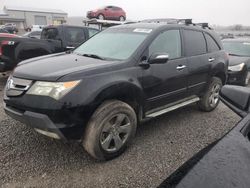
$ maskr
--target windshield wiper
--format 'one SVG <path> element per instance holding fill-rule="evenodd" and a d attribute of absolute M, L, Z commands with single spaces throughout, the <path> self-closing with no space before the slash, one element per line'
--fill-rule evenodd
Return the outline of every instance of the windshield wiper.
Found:
<path fill-rule="evenodd" d="M 102 60 L 105 60 L 105 58 L 99 56 L 94 54 L 84 54 L 81 56 L 89 57 Z"/>
<path fill-rule="evenodd" d="M 230 56 L 241 56 L 241 55 L 229 53 Z"/>

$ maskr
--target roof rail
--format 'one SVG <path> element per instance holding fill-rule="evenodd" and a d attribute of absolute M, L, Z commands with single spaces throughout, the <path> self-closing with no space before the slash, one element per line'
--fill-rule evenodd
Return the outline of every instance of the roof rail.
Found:
<path fill-rule="evenodd" d="M 140 21 L 138 22 L 149 23 L 159 23 L 174 24 L 183 24 L 181 23 L 188 25 L 193 24 L 192 21 L 192 19 L 179 19 L 171 18 L 167 18 L 165 19 L 148 19 Z"/>
<path fill-rule="evenodd" d="M 209 25 L 208 23 L 194 23 L 193 24 L 192 19 L 177 19 L 171 18 L 167 18 L 165 19 L 149 19 L 140 21 L 138 22 L 149 23 L 159 23 L 174 24 L 182 24 L 195 26 L 199 26 L 203 28 L 203 29 L 207 29 L 205 28 L 212 30 L 212 29 Z"/>

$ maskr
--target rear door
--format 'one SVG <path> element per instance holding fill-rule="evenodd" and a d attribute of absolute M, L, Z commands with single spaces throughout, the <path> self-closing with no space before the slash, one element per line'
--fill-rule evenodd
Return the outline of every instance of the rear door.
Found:
<path fill-rule="evenodd" d="M 149 68 L 143 70 L 143 80 L 142 84 L 144 91 L 146 95 L 146 111 L 148 111 L 168 104 L 173 103 L 186 97 L 187 93 L 187 80 L 188 72 L 186 58 L 183 57 L 180 30 L 176 29 L 171 30 L 167 30 L 159 34 L 153 41 L 149 46 L 146 53 L 145 57 L 150 57 L 151 54 L 156 53 L 169 53 L 169 61 L 164 64 L 151 64 Z"/>
<path fill-rule="evenodd" d="M 193 95 L 198 95 L 203 91 L 205 90 L 207 83 L 209 79 L 209 75 L 211 68 L 211 63 L 209 60 L 209 54 L 207 54 L 207 49 L 205 37 L 203 33 L 203 32 L 195 30 L 187 29 L 183 29 L 182 32 L 183 32 L 184 42 L 185 56 L 187 57 L 187 61 L 189 73 L 188 80 L 188 93 L 190 96 Z"/>

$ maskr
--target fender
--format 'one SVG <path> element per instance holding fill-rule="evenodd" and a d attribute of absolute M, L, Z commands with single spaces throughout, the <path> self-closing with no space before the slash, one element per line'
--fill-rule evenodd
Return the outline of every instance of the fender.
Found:
<path fill-rule="evenodd" d="M 130 100 L 134 102 L 136 102 L 140 105 L 143 105 L 145 97 L 141 88 L 134 84 L 129 82 L 116 82 L 118 83 L 113 83 L 106 86 L 102 89 L 102 91 L 97 94 L 92 102 L 99 103 L 103 102 L 104 100 L 117 98 L 118 99 Z"/>
<path fill-rule="evenodd" d="M 211 78 L 215 76 L 221 78 L 223 85 L 225 84 L 227 79 L 228 65 L 225 63 L 219 62 L 221 63 L 215 64 L 216 65 L 212 66 L 211 75 L 210 79 Z"/>

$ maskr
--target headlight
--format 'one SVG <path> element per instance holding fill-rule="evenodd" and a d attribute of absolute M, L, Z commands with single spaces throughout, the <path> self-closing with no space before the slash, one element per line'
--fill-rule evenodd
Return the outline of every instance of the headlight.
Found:
<path fill-rule="evenodd" d="M 245 65 L 245 63 L 241 63 L 241 64 L 233 66 L 230 66 L 229 65 L 228 70 L 233 71 L 241 71 Z"/>
<path fill-rule="evenodd" d="M 64 96 L 75 87 L 80 83 L 80 81 L 62 82 L 48 82 L 36 81 L 28 91 L 27 94 L 33 95 L 48 96 L 58 100 Z"/>

